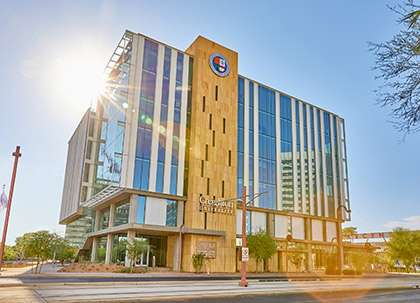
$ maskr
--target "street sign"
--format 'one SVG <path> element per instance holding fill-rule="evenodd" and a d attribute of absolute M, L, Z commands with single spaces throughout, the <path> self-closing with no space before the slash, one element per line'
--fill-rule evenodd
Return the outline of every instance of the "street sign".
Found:
<path fill-rule="evenodd" d="M 243 247 L 242 250 L 242 261 L 245 262 L 249 261 L 249 248 L 245 247 Z"/>

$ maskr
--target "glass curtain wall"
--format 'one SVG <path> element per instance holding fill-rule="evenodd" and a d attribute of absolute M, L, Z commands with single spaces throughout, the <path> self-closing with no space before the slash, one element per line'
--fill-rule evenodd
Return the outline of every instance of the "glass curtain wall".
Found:
<path fill-rule="evenodd" d="M 99 149 L 98 153 L 95 178 L 95 194 L 107 186 L 113 184 L 118 185 L 120 181 L 123 143 L 124 139 L 125 117 L 127 105 L 128 84 L 131 60 L 132 38 L 131 34 L 126 33 L 120 42 L 113 56 L 106 69 L 108 76 L 105 93 L 98 99 L 98 112 L 101 117 L 101 128 Z"/>
<path fill-rule="evenodd" d="M 167 122 L 168 110 L 169 86 L 170 69 L 171 55 L 171 51 L 169 48 L 165 48 L 164 61 L 163 80 L 162 87 L 161 110 L 160 114 L 159 137 L 158 155 L 157 166 L 156 188 L 156 192 L 163 192 L 164 172 L 165 161 L 166 139 Z"/>
<path fill-rule="evenodd" d="M 318 138 L 318 158 L 319 160 L 317 164 L 317 167 L 319 175 L 320 200 L 321 212 L 321 216 L 326 216 L 325 207 L 324 190 L 323 169 L 322 145 L 321 121 L 321 117 L 319 108 L 318 110 L 317 108 L 317 118 Z"/>
<path fill-rule="evenodd" d="M 308 159 L 308 134 L 307 115 L 306 104 L 302 103 L 303 128 L 304 154 L 304 170 L 303 168 L 305 187 L 304 185 L 305 191 L 305 198 L 304 205 L 303 207 L 306 213 L 310 213 L 310 208 L 309 187 L 309 169 L 308 164 L 309 166 Z"/>
<path fill-rule="evenodd" d="M 237 197 L 242 196 L 243 189 L 244 167 L 244 79 L 239 77 L 238 82 L 238 118 L 237 151 Z"/>
<path fill-rule="evenodd" d="M 330 119 L 330 115 L 324 111 L 324 125 L 325 147 L 325 159 L 326 163 L 327 185 L 327 189 L 328 211 L 328 216 L 334 219 L 335 213 L 334 201 L 333 188 L 333 182 L 332 153 L 331 134 Z"/>
<path fill-rule="evenodd" d="M 297 176 L 297 188 L 298 208 L 297 212 L 302 212 L 302 175 L 301 166 L 300 137 L 300 117 L 299 113 L 300 111 L 299 102 L 297 99 L 295 102 L 295 109 L 296 131 L 296 156 L 297 170 L 295 173 Z"/>
<path fill-rule="evenodd" d="M 156 74 L 157 60 L 158 44 L 146 39 L 144 46 L 144 51 L 142 75 L 141 85 L 140 100 L 138 114 L 139 112 L 136 148 L 136 154 L 134 174 L 134 182 L 133 186 L 135 189 L 148 190 L 149 182 L 150 158 L 154 104 L 155 94 Z"/>
<path fill-rule="evenodd" d="M 181 53 L 177 53 L 177 61 L 175 97 L 174 114 L 174 118 L 172 138 L 173 139 L 172 146 L 171 172 L 170 185 L 170 194 L 177 194 L 177 181 L 178 163 L 179 143 L 180 127 L 181 105 L 182 84 L 183 64 L 184 55 Z"/>
<path fill-rule="evenodd" d="M 313 201 L 314 199 L 313 208 L 314 206 L 313 213 L 314 215 L 318 215 L 318 206 L 317 189 L 316 174 L 315 153 L 315 141 L 314 120 L 314 111 L 312 106 L 309 107 L 310 111 L 310 126 L 311 148 L 310 152 L 311 154 L 311 158 L 312 176 L 311 174 L 313 188 L 311 189 L 313 193 Z"/>
<path fill-rule="evenodd" d="M 259 165 L 259 193 L 268 192 L 259 197 L 259 207 L 271 209 L 276 209 L 276 145 L 275 122 L 275 92 L 259 85 L 258 97 L 258 131 Z"/>
<path fill-rule="evenodd" d="M 282 186 L 282 211 L 293 211 L 294 207 L 293 175 L 293 165 L 292 142 L 292 123 L 291 119 L 292 115 L 291 110 L 291 99 L 288 97 L 280 94 L 280 130 L 281 150 L 281 154 Z"/>

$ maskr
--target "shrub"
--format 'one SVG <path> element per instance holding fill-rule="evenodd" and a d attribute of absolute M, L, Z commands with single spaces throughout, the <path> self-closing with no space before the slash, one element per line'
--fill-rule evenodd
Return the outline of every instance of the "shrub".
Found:
<path fill-rule="evenodd" d="M 330 255 L 326 257 L 326 264 L 325 273 L 330 275 L 334 275 L 338 274 L 337 265 L 337 255 L 333 254 Z"/>
<path fill-rule="evenodd" d="M 197 273 L 201 272 L 202 268 L 203 267 L 206 260 L 206 257 L 204 253 L 198 253 L 200 254 L 195 254 L 192 256 L 193 262 L 193 266 L 195 270 L 196 274 Z"/>

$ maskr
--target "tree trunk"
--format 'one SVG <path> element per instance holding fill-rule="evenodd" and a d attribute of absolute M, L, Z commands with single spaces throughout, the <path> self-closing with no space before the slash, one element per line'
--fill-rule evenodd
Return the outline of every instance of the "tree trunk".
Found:
<path fill-rule="evenodd" d="M 38 273 L 40 273 L 42 269 L 43 263 L 45 261 L 41 260 L 41 265 Z"/>
<path fill-rule="evenodd" d="M 260 260 L 256 259 L 256 273 L 258 273 L 259 261 Z"/>

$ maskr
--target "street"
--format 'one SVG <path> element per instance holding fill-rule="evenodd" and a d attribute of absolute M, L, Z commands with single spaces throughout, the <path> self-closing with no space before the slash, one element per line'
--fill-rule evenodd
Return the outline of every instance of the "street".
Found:
<path fill-rule="evenodd" d="M 163 282 L 132 282 L 84 283 L 66 284 L 62 283 L 26 285 L 16 278 L 7 278 L 1 279 L 0 296 L 0 303 L 11 302 L 15 303 L 28 302 L 86 302 L 92 301 L 107 302 L 135 302 L 151 300 L 163 302 L 172 302 L 180 299 L 186 302 L 313 302 L 331 301 L 336 302 L 349 302 L 353 301 L 370 302 L 420 302 L 420 289 L 412 289 L 420 284 L 420 277 L 408 277 L 403 279 L 347 279 L 332 281 L 301 281 L 261 282 L 253 280 L 249 281 L 249 287 L 245 288 L 239 287 L 237 281 L 193 281 L 185 282 L 181 281 Z"/>

